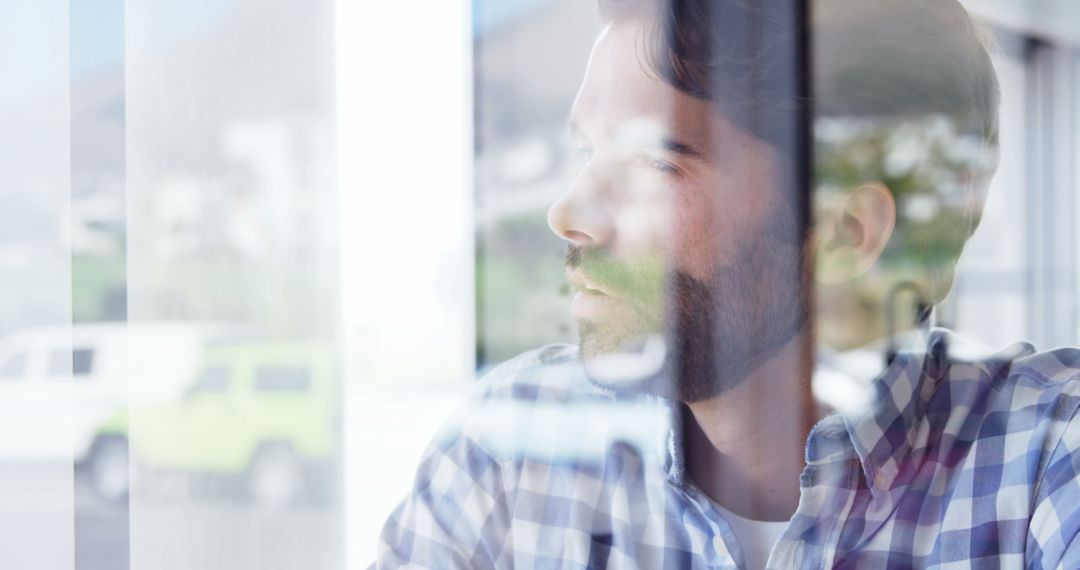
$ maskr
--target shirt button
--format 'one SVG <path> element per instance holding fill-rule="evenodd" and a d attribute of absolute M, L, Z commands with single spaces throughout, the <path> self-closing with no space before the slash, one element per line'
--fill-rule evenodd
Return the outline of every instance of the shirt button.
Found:
<path fill-rule="evenodd" d="M 712 540 L 713 545 L 716 550 L 720 553 L 727 554 L 727 550 L 726 545 L 723 540 L 721 536 L 714 536 Z"/>

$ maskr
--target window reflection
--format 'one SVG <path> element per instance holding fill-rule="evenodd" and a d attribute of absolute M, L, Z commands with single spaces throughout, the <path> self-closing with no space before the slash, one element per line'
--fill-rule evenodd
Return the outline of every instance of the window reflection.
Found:
<path fill-rule="evenodd" d="M 446 567 L 928 567 L 970 563 L 1076 568 L 1076 365 L 1080 239 L 1075 230 L 1080 157 L 1080 9 L 1065 0 L 825 0 L 757 3 L 731 0 L 468 0 L 419 6 L 407 3 L 109 0 L 84 6 L 47 0 L 0 5 L 0 42 L 20 57 L 0 59 L 0 405 L 0 566 L 23 568 L 235 568 Z"/>

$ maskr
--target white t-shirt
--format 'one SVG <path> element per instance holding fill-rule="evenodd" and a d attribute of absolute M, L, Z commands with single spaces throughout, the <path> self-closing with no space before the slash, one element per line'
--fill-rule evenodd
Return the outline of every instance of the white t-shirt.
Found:
<path fill-rule="evenodd" d="M 748 570 L 765 570 L 769 555 L 773 547 L 783 534 L 790 522 L 785 521 L 779 522 L 768 522 L 748 519 L 735 514 L 713 501 L 713 505 L 728 522 L 744 554 Z"/>

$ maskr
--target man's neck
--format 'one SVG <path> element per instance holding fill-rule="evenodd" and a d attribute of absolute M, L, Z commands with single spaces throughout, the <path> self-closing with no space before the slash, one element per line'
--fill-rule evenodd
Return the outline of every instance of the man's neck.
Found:
<path fill-rule="evenodd" d="M 738 515 L 757 520 L 788 520 L 796 510 L 799 498 L 799 476 L 804 466 L 804 446 L 809 430 L 817 416 L 810 394 L 812 359 L 809 335 L 803 330 L 777 355 L 758 368 L 737 386 L 714 398 L 688 404 L 691 413 L 684 416 L 684 442 L 687 468 L 692 479 L 712 499 Z"/>

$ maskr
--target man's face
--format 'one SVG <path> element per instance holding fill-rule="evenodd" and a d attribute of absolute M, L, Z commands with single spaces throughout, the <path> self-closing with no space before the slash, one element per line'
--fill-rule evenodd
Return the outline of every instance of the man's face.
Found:
<path fill-rule="evenodd" d="M 569 121 L 575 144 L 589 159 L 568 192 L 552 206 L 547 217 L 553 230 L 570 243 L 566 275 L 577 290 L 570 310 L 579 326 L 583 359 L 596 376 L 617 387 L 631 387 L 693 401 L 710 397 L 737 383 L 756 365 L 790 339 L 801 326 L 805 306 L 798 282 L 801 241 L 788 200 L 779 183 L 778 162 L 772 146 L 735 127 L 712 103 L 683 94 L 643 68 L 638 25 L 611 25 L 599 36 Z M 667 349 L 665 380 L 637 377 L 615 378 L 601 366 L 619 361 L 610 357 L 640 350 L 658 338 Z"/>

